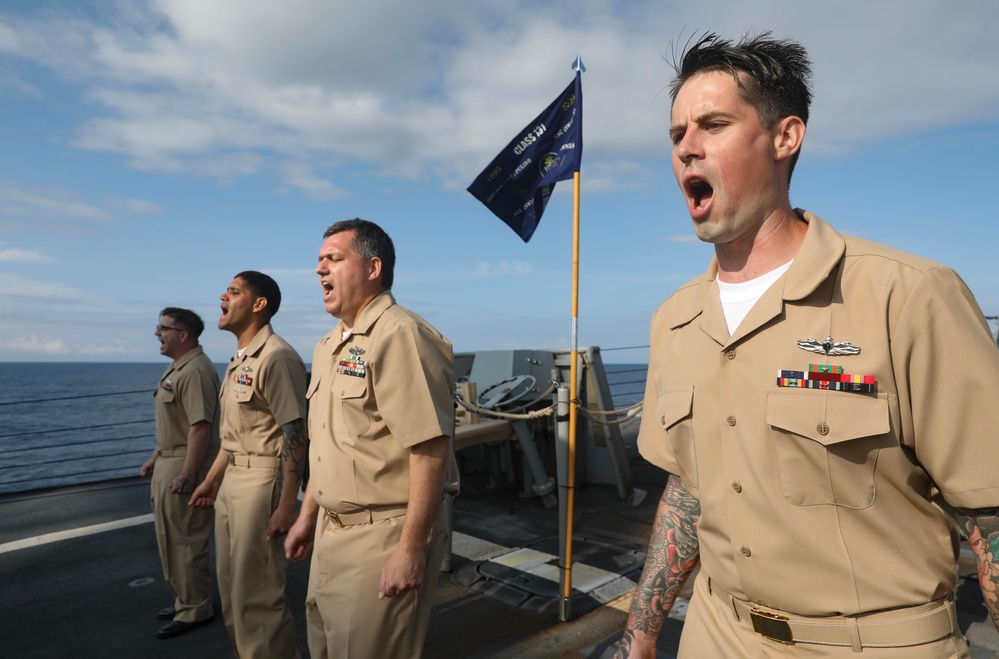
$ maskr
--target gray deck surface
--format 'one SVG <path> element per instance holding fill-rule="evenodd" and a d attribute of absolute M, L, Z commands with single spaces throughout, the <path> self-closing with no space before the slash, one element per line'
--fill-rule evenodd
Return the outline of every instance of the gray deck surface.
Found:
<path fill-rule="evenodd" d="M 186 658 L 233 657 L 220 616 L 211 624 L 174 639 L 158 640 L 156 611 L 172 602 L 162 576 L 150 521 L 108 532 L 0 552 L 0 655 L 7 657 L 87 657 Z M 441 573 L 424 656 L 428 659 L 495 657 L 603 657 L 625 623 L 627 596 L 610 605 L 595 605 L 592 597 L 582 594 L 572 603 L 579 616 L 567 623 L 557 620 L 557 597 L 546 607 L 514 586 L 482 578 L 489 570 L 476 555 L 482 544 L 549 549 L 557 546 L 558 522 L 556 511 L 545 510 L 538 499 L 523 499 L 515 492 L 493 492 L 469 482 L 455 504 L 455 553 L 451 573 Z M 45 534 L 149 514 L 148 481 L 125 480 L 0 497 L 0 546 Z M 645 549 L 652 517 L 666 477 L 662 472 L 637 459 L 631 465 L 635 486 L 649 493 L 637 508 L 619 501 L 614 489 L 596 485 L 577 490 L 575 532 L 581 556 L 590 544 L 621 551 L 609 557 L 594 554 L 592 560 L 624 563 L 623 572 L 633 571 L 626 558 Z M 960 622 L 973 644 L 974 659 L 999 658 L 999 638 L 986 615 L 975 581 L 968 578 L 959 590 Z M 288 592 L 298 633 L 298 647 L 303 657 L 309 657 L 305 636 L 304 609 L 308 562 L 291 564 L 288 576 Z M 660 639 L 659 658 L 674 657 L 682 621 L 670 619 Z M 963 574 L 974 573 L 965 561 Z"/>

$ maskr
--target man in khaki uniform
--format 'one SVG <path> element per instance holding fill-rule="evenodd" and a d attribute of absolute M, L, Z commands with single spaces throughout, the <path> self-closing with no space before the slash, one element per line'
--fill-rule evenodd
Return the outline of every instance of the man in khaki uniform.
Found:
<path fill-rule="evenodd" d="M 188 496 L 204 478 L 219 448 L 218 373 L 198 343 L 205 324 L 196 313 L 187 309 L 169 307 L 162 310 L 154 333 L 161 343 L 160 353 L 174 360 L 161 378 L 155 394 L 156 449 L 139 471 L 143 477 L 151 477 L 151 502 L 154 514 L 154 526 L 165 580 L 174 596 L 174 604 L 159 611 L 159 618 L 171 621 L 159 629 L 157 636 L 164 639 L 183 634 L 215 619 L 211 584 L 209 539 L 212 527 L 212 513 L 187 506 Z"/>
<path fill-rule="evenodd" d="M 657 310 L 652 323 L 650 364 L 639 443 L 643 456 L 671 473 L 658 510 L 647 559 L 618 656 L 653 657 L 662 622 L 688 576 L 700 564 L 680 643 L 679 657 L 889 657 L 901 659 L 969 656 L 952 605 L 959 537 L 947 514 L 958 518 L 977 558 L 983 596 L 993 619 L 999 620 L 996 596 L 999 571 L 992 548 L 999 534 L 999 444 L 999 407 L 984 383 L 999 381 L 999 353 L 973 296 L 953 270 L 868 241 L 842 236 L 815 215 L 790 206 L 788 185 L 808 119 L 810 63 L 801 45 L 760 35 L 734 45 L 709 33 L 688 50 L 677 67 L 671 119 L 674 170 L 698 236 L 716 247 L 707 273 L 679 289 Z"/>
<path fill-rule="evenodd" d="M 447 483 L 449 491 L 456 491 L 456 467 L 449 443 L 454 421 L 452 389 L 453 357 L 451 344 L 425 320 L 397 304 L 391 293 L 395 255 L 390 237 L 376 224 L 357 219 L 334 224 L 325 232 L 317 269 L 327 312 L 341 320 L 315 348 L 309 389 L 310 479 L 299 519 L 286 538 L 287 556 L 297 560 L 309 555 L 315 538 L 307 603 L 309 646 L 312 659 L 351 657 L 407 658 L 421 655 L 448 531 L 441 499 Z"/>
<path fill-rule="evenodd" d="M 239 273 L 221 297 L 222 311 L 218 327 L 232 332 L 237 337 L 237 350 L 229 362 L 221 387 L 221 450 L 204 483 L 192 496 L 192 506 L 217 508 L 215 526 L 218 581 L 226 627 L 233 647 L 239 659 L 298 657 L 293 620 L 285 596 L 287 562 L 281 540 L 296 518 L 297 494 L 301 486 L 306 457 L 305 406 L 306 369 L 297 352 L 270 328 L 270 320 L 279 308 L 281 297 L 277 284 L 268 276 L 253 270 Z"/>

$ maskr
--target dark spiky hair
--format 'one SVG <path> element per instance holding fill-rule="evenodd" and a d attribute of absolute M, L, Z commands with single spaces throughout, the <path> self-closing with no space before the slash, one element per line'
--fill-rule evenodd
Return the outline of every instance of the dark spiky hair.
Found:
<path fill-rule="evenodd" d="M 730 72 L 739 87 L 742 99 L 754 107 L 763 125 L 772 131 L 783 118 L 796 115 L 807 125 L 812 94 L 810 84 L 812 73 L 811 62 L 804 47 L 795 41 L 773 39 L 770 32 L 745 37 L 736 44 L 709 32 L 681 52 L 679 58 L 674 54 L 672 65 L 676 74 L 670 86 L 671 101 L 675 102 L 678 93 L 683 84 L 697 74 L 714 71 Z M 798 156 L 796 152 L 791 161 L 792 172 Z"/>

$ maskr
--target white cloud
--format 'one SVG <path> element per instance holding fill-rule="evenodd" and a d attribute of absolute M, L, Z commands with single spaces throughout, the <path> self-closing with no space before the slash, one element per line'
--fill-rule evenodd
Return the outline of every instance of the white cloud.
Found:
<path fill-rule="evenodd" d="M 146 200 L 125 198 L 112 195 L 104 198 L 104 202 L 111 207 L 138 214 L 160 214 L 164 212 L 163 208 L 157 204 Z"/>
<path fill-rule="evenodd" d="M 45 356 L 62 356 L 71 355 L 75 358 L 84 357 L 94 357 L 117 356 L 129 354 L 135 351 L 122 344 L 103 344 L 91 343 L 79 345 L 72 345 L 63 338 L 49 335 L 41 336 L 32 333 L 21 335 L 15 335 L 5 338 L 4 352 L 11 355 L 24 354 L 31 354 Z"/>
<path fill-rule="evenodd" d="M 80 84 L 98 112 L 79 127 L 75 143 L 82 148 L 121 154 L 136 169 L 230 180 L 267 171 L 279 180 L 278 189 L 296 189 L 315 199 L 334 199 L 347 193 L 338 168 L 362 164 L 389 175 L 420 179 L 431 176 L 448 186 L 467 181 L 571 79 L 570 63 L 578 51 L 589 69 L 584 78 L 587 165 L 599 168 L 604 159 L 625 167 L 607 167 L 592 179 L 598 189 L 610 191 L 648 183 L 626 167 L 663 154 L 669 99 L 665 89 L 671 73 L 662 56 L 706 27 L 736 37 L 761 24 L 804 42 L 816 63 L 816 100 L 811 140 L 815 153 L 831 153 L 933 127 L 988 121 L 999 111 L 999 87 L 985 83 L 999 66 L 999 52 L 989 32 L 999 19 L 999 4 L 977 0 L 960 12 L 944 0 L 875 3 L 848 0 L 830 5 L 777 0 L 726 7 L 724 11 L 677 2 L 611 3 L 481 1 L 327 3 L 299 0 L 280 3 L 246 0 L 161 0 L 157 2 L 120 2 L 117 13 L 94 22 L 57 11 L 0 17 L 0 51 L 35 61 Z"/>
<path fill-rule="evenodd" d="M 536 269 L 532 263 L 520 261 L 499 261 L 494 263 L 486 262 L 479 262 L 475 264 L 474 276 L 479 277 L 495 277 L 536 275 Z"/>
<path fill-rule="evenodd" d="M 11 336 L 5 340 L 5 350 L 12 354 L 16 354 L 20 352 L 33 354 L 48 355 L 64 355 L 70 352 L 69 348 L 61 338 L 41 337 L 33 334 L 22 336 Z"/>
<path fill-rule="evenodd" d="M 88 220 L 102 222 L 114 222 L 118 220 L 114 215 L 99 207 L 76 199 L 69 193 L 62 190 L 51 188 L 24 188 L 0 182 L 0 216 L 19 218 L 40 218 L 70 220 Z"/>
<path fill-rule="evenodd" d="M 13 261 L 28 262 L 46 262 L 54 260 L 51 257 L 37 250 L 24 249 L 13 247 L 11 248 L 0 248 L 0 262 L 9 262 Z"/>
<path fill-rule="evenodd" d="M 0 271 L 0 300 L 9 299 L 28 300 L 35 303 L 43 301 L 66 301 L 80 298 L 81 293 L 65 285 L 57 283 L 40 281 Z"/>

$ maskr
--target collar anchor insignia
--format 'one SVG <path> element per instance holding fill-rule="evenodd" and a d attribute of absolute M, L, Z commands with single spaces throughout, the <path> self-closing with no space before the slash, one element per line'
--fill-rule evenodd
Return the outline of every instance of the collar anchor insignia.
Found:
<path fill-rule="evenodd" d="M 804 350 L 829 356 L 855 355 L 861 353 L 861 348 L 849 342 L 834 342 L 831 336 L 827 336 L 825 340 L 821 342 L 813 338 L 806 339 L 797 341 L 798 347 Z"/>

